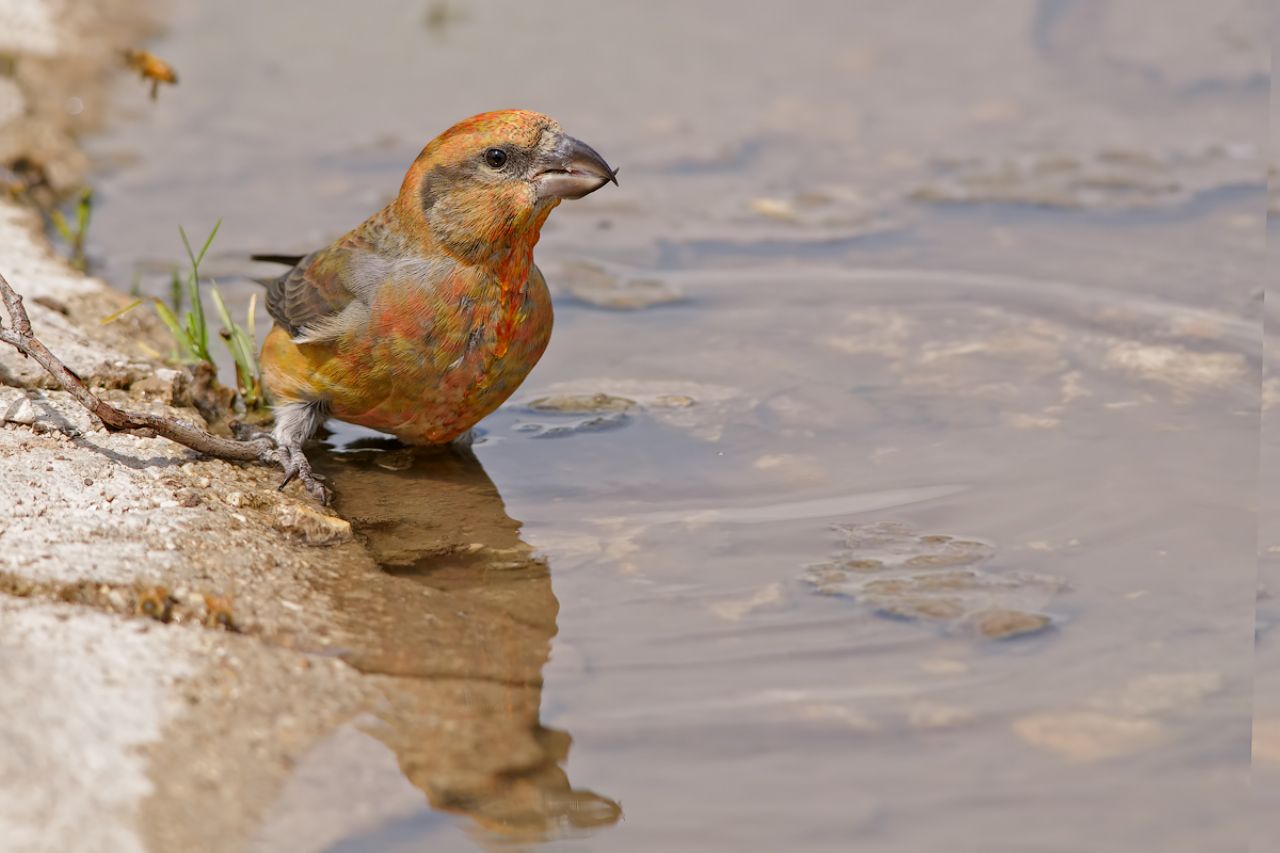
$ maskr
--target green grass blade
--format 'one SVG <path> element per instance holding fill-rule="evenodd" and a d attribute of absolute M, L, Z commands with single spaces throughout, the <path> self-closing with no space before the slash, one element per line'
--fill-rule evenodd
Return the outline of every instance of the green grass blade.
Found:
<path fill-rule="evenodd" d="M 161 300 L 155 300 L 154 305 L 157 314 L 167 327 L 174 338 L 179 348 L 181 356 L 185 359 L 190 359 L 196 357 L 194 345 L 190 337 L 183 329 L 174 313 Z"/>
<path fill-rule="evenodd" d="M 207 353 L 208 338 L 207 333 L 207 323 L 201 294 L 199 290 L 197 277 L 194 271 L 187 279 L 187 287 L 190 310 L 189 318 L 192 326 L 192 336 L 198 345 L 202 353 Z"/>
<path fill-rule="evenodd" d="M 55 209 L 50 212 L 50 219 L 61 239 L 68 244 L 72 243 L 74 239 L 69 224 L 61 211 Z"/>
<path fill-rule="evenodd" d="M 244 328 L 235 330 L 243 337 L 248 362 L 256 379 L 260 373 L 257 356 L 255 325 L 255 317 L 257 293 L 251 295 L 247 311 L 247 323 Z"/>
<path fill-rule="evenodd" d="M 86 188 L 82 193 L 77 208 L 77 232 L 81 240 L 83 240 L 88 227 L 91 213 L 92 203 L 92 191 Z"/>
<path fill-rule="evenodd" d="M 116 320 L 143 304 L 143 299 L 136 299 L 126 306 L 100 320 L 100 325 L 106 325 Z"/>
<path fill-rule="evenodd" d="M 247 406 L 255 406 L 258 402 L 258 367 L 254 352 L 253 339 L 232 319 L 220 292 L 215 286 L 210 291 L 216 311 L 227 332 L 224 342 L 236 365 L 238 387 Z M 249 317 L 252 318 L 256 294 L 251 299 Z"/>
<path fill-rule="evenodd" d="M 244 355 L 242 349 L 242 335 L 236 335 L 240 331 L 232 319 L 223 299 L 216 286 L 211 288 L 210 293 L 214 303 L 215 309 L 226 331 L 224 342 L 239 370 L 244 370 Z"/>
<path fill-rule="evenodd" d="M 233 330 L 235 325 L 231 318 L 229 313 L 219 291 L 215 285 L 210 288 L 210 294 L 214 304 L 216 312 L 224 327 L 229 331 Z"/>
<path fill-rule="evenodd" d="M 205 339 L 203 334 L 204 330 L 202 323 L 193 312 L 189 311 L 185 314 L 185 330 L 191 343 L 192 355 L 196 358 L 203 360 L 208 360 Z"/>
<path fill-rule="evenodd" d="M 179 232 L 190 263 L 191 269 L 186 278 L 185 285 L 191 312 L 187 315 L 189 335 L 197 347 L 197 355 L 203 357 L 207 352 L 207 325 L 202 300 L 198 287 L 199 261 L 192 249 L 184 227 L 180 225 Z"/>
<path fill-rule="evenodd" d="M 183 294 L 183 287 L 181 279 L 176 269 L 172 272 L 170 286 L 171 312 L 175 314 L 182 310 Z"/>
<path fill-rule="evenodd" d="M 221 224 L 221 218 L 219 218 L 213 227 L 193 265 L 198 268 L 208 250 L 217 234 Z"/>
<path fill-rule="evenodd" d="M 237 342 L 240 353 L 239 359 L 248 375 L 256 380 L 259 372 L 257 361 L 254 351 L 254 340 L 247 335 L 243 329 L 238 328 L 233 331 L 233 337 Z"/>
<path fill-rule="evenodd" d="M 179 226 L 180 235 L 181 237 L 193 270 L 198 271 L 199 266 L 217 234 L 221 224 L 221 217 L 216 222 L 197 256 L 193 251 L 190 243 L 183 227 Z"/>
<path fill-rule="evenodd" d="M 198 267 L 198 262 L 195 257 L 188 238 L 182 225 L 179 225 L 179 232 L 190 263 L 194 267 Z"/>
<path fill-rule="evenodd" d="M 190 307 L 187 317 L 187 333 L 192 343 L 195 356 L 212 364 L 213 360 L 209 350 L 209 340 L 207 318 L 199 285 L 200 281 L 200 265 L 208 251 L 220 228 L 221 222 L 219 217 L 198 253 L 194 251 L 184 227 L 179 226 L 179 233 L 190 264 L 190 270 L 185 281 L 185 288 Z M 175 272 L 175 285 L 177 277 Z"/>

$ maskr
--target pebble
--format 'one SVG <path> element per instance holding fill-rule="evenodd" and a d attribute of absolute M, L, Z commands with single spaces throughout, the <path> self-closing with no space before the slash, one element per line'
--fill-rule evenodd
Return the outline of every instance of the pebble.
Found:
<path fill-rule="evenodd" d="M 276 507 L 275 528 L 295 536 L 310 545 L 333 545 L 350 541 L 353 537 L 350 523 L 341 518 L 323 513 L 301 504 L 293 503 L 283 503 Z"/>
<path fill-rule="evenodd" d="M 30 400 L 24 397 L 21 398 L 5 412 L 0 413 L 0 423 L 11 423 L 21 425 L 30 426 L 34 424 L 38 416 L 36 409 Z"/>

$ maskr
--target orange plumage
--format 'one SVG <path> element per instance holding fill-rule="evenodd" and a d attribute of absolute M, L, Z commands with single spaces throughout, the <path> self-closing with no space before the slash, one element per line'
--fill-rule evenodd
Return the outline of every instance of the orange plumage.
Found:
<path fill-rule="evenodd" d="M 411 443 L 442 443 L 457 438 L 511 395 L 540 358 L 551 333 L 552 309 L 545 281 L 533 262 L 533 250 L 548 214 L 564 198 L 579 198 L 616 179 L 613 171 L 593 149 L 565 134 L 554 120 L 533 112 L 511 110 L 481 114 L 459 123 L 429 143 L 410 167 L 396 200 L 328 247 L 301 258 L 291 270 L 268 286 L 267 306 L 276 323 L 263 346 L 263 378 L 277 405 L 276 439 L 286 456 L 286 481 L 295 475 L 314 485 L 301 446 L 327 416 L 389 432 Z"/>

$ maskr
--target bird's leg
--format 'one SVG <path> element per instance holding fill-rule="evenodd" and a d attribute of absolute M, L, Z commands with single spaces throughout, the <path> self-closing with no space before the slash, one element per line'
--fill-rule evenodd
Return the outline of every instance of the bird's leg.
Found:
<path fill-rule="evenodd" d="M 322 401 L 305 402 L 287 402 L 276 407 L 276 421 L 273 434 L 277 447 L 275 452 L 277 461 L 284 470 L 284 477 L 278 489 L 282 489 L 296 477 L 312 496 L 323 504 L 327 504 L 329 499 L 328 491 L 313 472 L 310 464 L 303 451 L 303 445 L 319 428 L 328 416 L 327 407 Z"/>

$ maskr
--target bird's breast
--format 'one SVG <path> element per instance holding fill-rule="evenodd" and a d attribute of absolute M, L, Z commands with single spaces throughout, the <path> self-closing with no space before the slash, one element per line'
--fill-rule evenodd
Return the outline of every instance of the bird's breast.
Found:
<path fill-rule="evenodd" d="M 390 432 L 415 443 L 442 443 L 458 436 L 495 409 L 514 392 L 536 364 L 550 339 L 552 316 L 550 297 L 540 275 L 530 276 L 516 289 L 454 282 L 432 288 L 384 288 L 371 305 L 367 334 L 353 334 L 337 344 L 338 370 L 330 383 L 330 405 L 335 417 Z"/>

